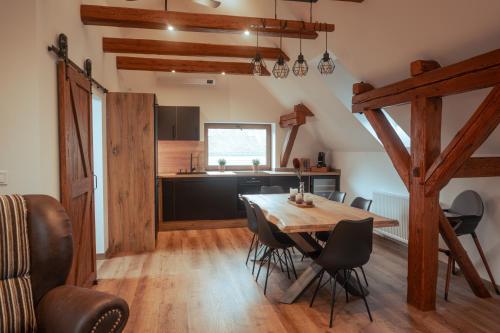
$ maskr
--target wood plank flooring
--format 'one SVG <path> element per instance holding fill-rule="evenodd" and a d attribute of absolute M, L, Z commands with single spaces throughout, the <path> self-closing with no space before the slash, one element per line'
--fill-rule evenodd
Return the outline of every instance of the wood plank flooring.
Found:
<path fill-rule="evenodd" d="M 500 332 L 500 298 L 478 299 L 472 293 L 461 276 L 453 276 L 448 304 L 443 299 L 445 265 L 441 266 L 438 287 L 439 298 L 436 312 L 420 312 L 406 304 L 406 252 L 404 248 L 389 241 L 376 238 L 374 252 L 370 262 L 365 268 L 368 277 L 370 294 L 368 299 L 375 321 L 370 323 L 361 299 L 352 297 L 346 305 L 343 293 L 338 295 L 333 329 L 328 328 L 330 294 L 327 286 L 321 290 L 313 308 L 308 308 L 313 290 L 309 289 L 296 303 L 289 305 L 281 304 L 277 301 L 283 292 L 292 282 L 278 268 L 274 269 L 269 281 L 267 297 L 263 295 L 264 274 L 257 284 L 252 276 L 250 263 L 246 268 L 244 263 L 251 236 L 245 228 L 220 229 L 159 232 L 157 250 L 151 253 L 101 260 L 98 264 L 98 285 L 94 288 L 122 296 L 129 303 L 131 312 L 126 332 L 337 332 Z M 307 260 L 300 262 L 300 255 L 295 255 L 298 270 L 302 271 L 307 265 Z"/>

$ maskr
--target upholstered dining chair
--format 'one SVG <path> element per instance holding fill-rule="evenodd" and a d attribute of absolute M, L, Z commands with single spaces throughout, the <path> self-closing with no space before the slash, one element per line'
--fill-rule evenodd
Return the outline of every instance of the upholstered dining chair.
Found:
<path fill-rule="evenodd" d="M 346 196 L 346 192 L 334 191 L 328 196 L 328 198 L 329 200 L 341 203 L 344 203 Z"/>
<path fill-rule="evenodd" d="M 310 303 L 310 307 L 312 307 L 322 281 L 325 272 L 327 272 L 333 280 L 331 300 L 329 327 L 332 327 L 334 306 L 336 299 L 336 292 L 337 278 L 339 274 L 344 274 L 344 289 L 346 289 L 346 301 L 348 301 L 347 283 L 352 272 L 354 273 L 360 290 L 363 291 L 359 277 L 356 268 L 360 268 L 368 262 L 372 252 L 373 232 L 373 217 L 368 219 L 357 221 L 351 221 L 345 220 L 339 222 L 330 234 L 325 246 L 318 257 L 314 260 L 322 268 L 320 272 L 318 283 Z M 372 316 L 366 298 L 365 294 L 361 292 L 364 303 L 369 316 L 370 321 L 373 321 Z"/>
<path fill-rule="evenodd" d="M 257 204 L 251 203 L 251 205 L 255 212 L 258 228 L 258 233 L 259 241 L 266 247 L 266 251 L 263 256 L 257 273 L 256 282 L 258 280 L 262 266 L 264 266 L 267 262 L 266 279 L 265 277 L 264 296 L 267 291 L 268 278 L 271 272 L 270 264 L 272 260 L 273 256 L 277 257 L 277 261 L 280 265 L 284 262 L 289 279 L 290 277 L 290 265 L 296 279 L 297 275 L 291 254 L 289 248 L 292 248 L 296 244 L 286 234 L 282 232 L 273 224 L 267 220 L 261 208 Z M 284 260 L 281 259 L 280 250 Z"/>
<path fill-rule="evenodd" d="M 127 303 L 122 299 L 109 294 L 65 284 L 72 263 L 73 247 L 71 224 L 67 214 L 58 201 L 48 196 L 40 195 L 1 195 L 0 200 L 0 332 L 12 332 L 19 333 L 32 332 L 73 333 L 122 332 L 128 319 L 129 311 Z"/>

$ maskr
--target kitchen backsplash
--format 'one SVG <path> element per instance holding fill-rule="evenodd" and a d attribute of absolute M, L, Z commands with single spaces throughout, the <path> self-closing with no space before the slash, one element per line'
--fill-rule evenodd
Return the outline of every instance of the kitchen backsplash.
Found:
<path fill-rule="evenodd" d="M 179 171 L 179 169 L 185 170 L 190 168 L 190 155 L 193 154 L 193 166 L 198 171 L 205 169 L 204 154 L 204 142 L 200 141 L 158 141 L 158 174 L 174 173 Z"/>

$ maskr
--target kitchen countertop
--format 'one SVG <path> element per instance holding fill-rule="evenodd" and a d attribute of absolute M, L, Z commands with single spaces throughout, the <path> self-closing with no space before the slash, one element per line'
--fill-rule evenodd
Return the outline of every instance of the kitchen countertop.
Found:
<path fill-rule="evenodd" d="M 261 171 L 257 172 L 247 171 L 226 171 L 222 172 L 218 171 L 209 171 L 205 174 L 181 174 L 171 173 L 159 174 L 158 178 L 170 179 L 185 178 L 199 178 L 222 177 L 251 177 L 274 176 L 295 176 L 295 173 L 292 171 Z M 337 176 L 341 174 L 339 170 L 336 170 L 328 172 L 303 172 L 301 176 Z"/>

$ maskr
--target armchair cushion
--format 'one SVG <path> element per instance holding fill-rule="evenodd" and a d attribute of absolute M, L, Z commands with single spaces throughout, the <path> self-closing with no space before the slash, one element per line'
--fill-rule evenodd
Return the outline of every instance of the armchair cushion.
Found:
<path fill-rule="evenodd" d="M 120 332 L 124 327 L 128 319 L 129 309 L 127 303 L 122 299 L 112 295 L 89 289 L 66 285 L 55 288 L 48 292 L 41 300 L 36 309 L 38 328 L 39 332 L 62 333 L 99 333 Z"/>
<path fill-rule="evenodd" d="M 32 294 L 30 275 L 30 254 L 27 230 L 26 205 L 22 197 L 18 195 L 2 195 L 0 198 L 0 332 L 14 332 L 18 333 L 33 332 L 36 330 L 36 325 Z"/>

